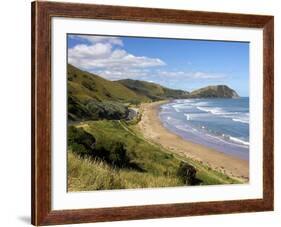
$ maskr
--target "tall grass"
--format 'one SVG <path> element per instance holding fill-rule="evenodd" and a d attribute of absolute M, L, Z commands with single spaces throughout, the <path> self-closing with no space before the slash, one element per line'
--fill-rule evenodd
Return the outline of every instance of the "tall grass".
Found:
<path fill-rule="evenodd" d="M 102 161 L 94 160 L 87 158 L 82 158 L 72 152 L 68 151 L 68 165 L 67 169 L 68 177 L 68 191 L 80 191 L 103 190 L 115 189 L 138 188 L 161 187 L 174 186 L 178 186 L 183 185 L 180 179 L 174 177 L 158 176 L 153 175 L 149 173 L 143 173 L 132 170 L 126 169 L 120 169 L 114 168 L 103 162 Z"/>

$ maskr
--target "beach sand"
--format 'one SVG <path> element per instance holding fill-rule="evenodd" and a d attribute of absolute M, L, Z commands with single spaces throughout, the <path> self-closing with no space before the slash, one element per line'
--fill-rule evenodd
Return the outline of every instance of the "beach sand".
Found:
<path fill-rule="evenodd" d="M 249 165 L 248 161 L 240 159 L 234 156 L 228 155 L 205 146 L 188 141 L 173 133 L 164 127 L 162 123 L 159 118 L 158 113 L 160 105 L 164 104 L 166 102 L 162 101 L 158 102 L 142 104 L 140 108 L 142 115 L 141 121 L 138 124 L 138 128 L 146 139 L 150 141 L 158 144 L 169 150 L 174 153 L 199 161 L 213 169 L 217 170 L 229 176 L 240 180 L 244 182 L 247 182 L 249 178 Z"/>

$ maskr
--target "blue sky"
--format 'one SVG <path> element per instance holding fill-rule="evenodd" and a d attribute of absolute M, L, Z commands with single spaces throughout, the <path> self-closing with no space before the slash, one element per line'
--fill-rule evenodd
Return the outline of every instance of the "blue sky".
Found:
<path fill-rule="evenodd" d="M 79 68 L 95 73 L 109 80 L 116 80 L 129 78 L 154 82 L 170 88 L 179 89 L 190 91 L 209 85 L 224 84 L 229 86 L 238 92 L 239 96 L 248 96 L 249 90 L 249 43 L 241 42 L 233 42 L 194 40 L 166 39 L 152 38 L 116 37 L 96 36 L 84 35 L 68 35 L 68 62 Z"/>

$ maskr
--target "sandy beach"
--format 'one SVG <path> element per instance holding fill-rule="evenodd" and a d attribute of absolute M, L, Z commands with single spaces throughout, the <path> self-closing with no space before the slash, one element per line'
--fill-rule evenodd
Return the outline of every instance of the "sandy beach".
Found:
<path fill-rule="evenodd" d="M 247 182 L 249 178 L 249 165 L 248 161 L 240 159 L 237 157 L 229 155 L 222 153 L 210 148 L 188 141 L 175 134 L 171 132 L 163 126 L 159 118 L 158 113 L 160 105 L 164 104 L 166 102 L 153 102 L 155 103 L 143 104 L 141 105 L 140 110 L 142 114 L 142 118 L 138 125 L 139 130 L 140 130 L 145 138 L 150 141 L 156 143 L 173 152 L 186 157 L 199 161 L 213 169 L 220 171 L 234 178 Z"/>

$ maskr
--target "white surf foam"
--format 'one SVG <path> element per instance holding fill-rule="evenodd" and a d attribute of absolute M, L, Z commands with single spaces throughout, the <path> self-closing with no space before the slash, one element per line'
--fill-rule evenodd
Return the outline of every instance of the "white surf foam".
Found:
<path fill-rule="evenodd" d="M 191 118 L 190 115 L 185 113 L 184 116 L 185 114 L 187 120 L 188 122 Z"/>
<path fill-rule="evenodd" d="M 229 139 L 234 142 L 239 143 L 244 145 L 249 146 L 249 142 L 247 142 L 238 138 L 229 136 Z"/>
<path fill-rule="evenodd" d="M 203 107 L 197 106 L 196 108 L 204 112 L 208 112 L 212 114 L 217 115 L 227 114 L 222 108 L 216 107 Z"/>
<path fill-rule="evenodd" d="M 246 120 L 242 119 L 234 118 L 232 120 L 236 122 L 239 122 L 249 124 L 249 120 L 244 119 Z"/>
<path fill-rule="evenodd" d="M 249 124 L 249 114 L 247 113 L 241 113 L 240 115 L 238 114 L 233 117 L 232 120 L 238 122 Z"/>

